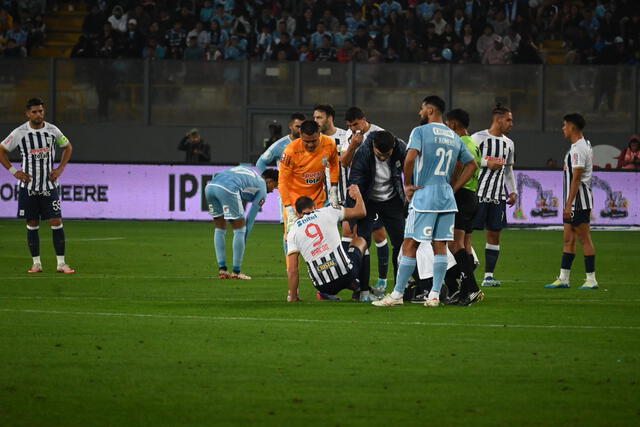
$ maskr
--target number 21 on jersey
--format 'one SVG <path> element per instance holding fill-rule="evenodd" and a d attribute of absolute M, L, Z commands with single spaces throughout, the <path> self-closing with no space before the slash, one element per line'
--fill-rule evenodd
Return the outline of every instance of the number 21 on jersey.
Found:
<path fill-rule="evenodd" d="M 450 166 L 452 157 L 452 150 L 446 150 L 442 147 L 438 147 L 435 153 L 438 159 L 438 163 L 434 171 L 434 175 L 441 176 L 447 176 L 449 171 Z"/>

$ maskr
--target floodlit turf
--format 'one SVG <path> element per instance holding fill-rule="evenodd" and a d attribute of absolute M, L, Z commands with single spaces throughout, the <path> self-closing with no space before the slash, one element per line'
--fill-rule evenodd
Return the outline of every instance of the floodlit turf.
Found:
<path fill-rule="evenodd" d="M 23 222 L 4 220 L 0 224 L 0 425 L 338 425 L 637 425 L 640 421 L 640 296 L 638 272 L 639 234 L 632 232 L 594 232 L 600 291 L 578 291 L 584 277 L 583 256 L 577 255 L 570 289 L 543 290 L 558 274 L 562 238 L 559 232 L 506 230 L 497 275 L 504 287 L 486 290 L 486 300 L 474 306 L 431 309 L 416 305 L 383 309 L 349 302 L 318 302 L 308 279 L 302 282 L 303 303 L 288 305 L 279 225 L 258 225 L 249 240 L 244 271 L 255 278 L 252 282 L 226 281 L 215 279 L 212 226 L 206 223 L 66 221 L 68 261 L 79 272 L 71 277 L 54 273 L 54 258 L 48 226 L 40 229 L 45 273 L 33 276 L 25 273 L 30 265 Z M 484 238 L 478 234 L 476 248 L 484 248 Z"/>

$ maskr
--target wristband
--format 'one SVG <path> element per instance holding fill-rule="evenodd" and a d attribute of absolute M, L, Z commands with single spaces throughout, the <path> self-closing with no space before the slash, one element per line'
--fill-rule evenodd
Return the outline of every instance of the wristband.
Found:
<path fill-rule="evenodd" d="M 8 170 L 11 174 L 15 176 L 18 170 L 13 166 L 11 166 Z"/>

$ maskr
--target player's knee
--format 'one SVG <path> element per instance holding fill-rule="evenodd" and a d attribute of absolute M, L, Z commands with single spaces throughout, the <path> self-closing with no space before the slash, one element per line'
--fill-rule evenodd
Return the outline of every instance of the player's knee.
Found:
<path fill-rule="evenodd" d="M 51 227 L 58 227 L 62 225 L 62 220 L 59 218 L 54 218 L 49 220 L 49 223 Z"/>

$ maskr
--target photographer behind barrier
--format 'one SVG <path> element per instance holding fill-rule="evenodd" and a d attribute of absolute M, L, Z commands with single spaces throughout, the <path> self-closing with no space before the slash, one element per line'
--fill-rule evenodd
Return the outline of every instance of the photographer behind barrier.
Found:
<path fill-rule="evenodd" d="M 210 147 L 200 136 L 198 129 L 193 128 L 183 137 L 178 146 L 178 150 L 185 151 L 186 155 L 185 162 L 189 164 L 206 163 L 210 163 Z"/>

